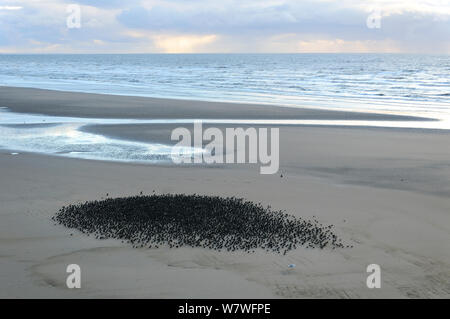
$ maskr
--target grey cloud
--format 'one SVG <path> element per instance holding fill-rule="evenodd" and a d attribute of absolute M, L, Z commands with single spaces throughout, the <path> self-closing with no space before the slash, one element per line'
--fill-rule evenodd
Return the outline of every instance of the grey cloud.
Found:
<path fill-rule="evenodd" d="M 42 42 L 71 44 L 71 42 L 98 40 L 110 43 L 139 43 L 150 39 L 134 38 L 126 35 L 129 29 L 166 33 L 191 34 L 218 34 L 221 38 L 232 42 L 242 42 L 255 43 L 268 37 L 284 34 L 293 34 L 297 36 L 285 39 L 293 41 L 299 40 L 342 39 L 347 41 L 386 40 L 393 41 L 406 51 L 426 51 L 448 52 L 450 45 L 450 22 L 447 17 L 441 17 L 431 14 L 421 14 L 406 12 L 383 17 L 381 29 L 369 29 L 366 25 L 367 13 L 353 6 L 347 6 L 345 2 L 293 1 L 270 5 L 263 1 L 248 1 L 224 0 L 223 2 L 194 0 L 188 1 L 166 1 L 147 9 L 138 5 L 140 1 L 75 0 L 68 2 L 103 7 L 105 12 L 113 7 L 123 9 L 116 17 L 116 21 L 109 21 L 107 25 L 97 24 L 87 25 L 78 30 L 68 30 L 65 26 L 65 10 L 61 16 L 50 15 L 36 6 L 26 6 L 21 10 L 10 13 L 0 13 L 0 46 L 25 44 L 31 39 Z M 89 17 L 101 21 L 101 16 Z"/>
<path fill-rule="evenodd" d="M 370 13 L 354 8 L 344 7 L 339 3 L 304 1 L 266 7 L 255 7 L 225 6 L 221 8 L 198 6 L 198 1 L 194 1 L 194 6 L 183 10 L 160 6 L 155 6 L 150 10 L 140 7 L 135 7 L 124 11 L 117 18 L 125 27 L 155 31 L 169 31 L 183 33 L 217 33 L 232 36 L 247 36 L 272 35 L 285 33 L 308 34 L 327 39 L 341 39 L 351 41 L 382 40 L 391 40 L 398 41 L 401 45 L 409 50 L 419 49 L 424 43 L 438 50 L 447 47 L 450 37 L 450 24 L 448 20 L 437 20 L 435 15 L 406 12 L 389 16 L 382 19 L 382 29 L 369 29 L 365 23 Z"/>

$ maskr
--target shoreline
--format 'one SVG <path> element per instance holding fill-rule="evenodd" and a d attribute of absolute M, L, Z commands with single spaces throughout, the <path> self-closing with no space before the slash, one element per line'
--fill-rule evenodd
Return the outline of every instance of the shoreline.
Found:
<path fill-rule="evenodd" d="M 238 103 L 230 102 L 217 102 L 147 97 L 76 92 L 19 87 L 0 86 L 0 107 L 6 107 L 14 112 L 22 113 L 85 118 L 126 119 L 195 119 L 199 118 L 218 119 L 249 119 L 262 120 L 266 119 L 281 120 L 349 120 L 382 121 L 439 121 L 438 119 L 425 117 L 349 111 L 339 110 L 331 110 L 263 104 Z M 60 107 L 64 103 L 64 110 Z"/>

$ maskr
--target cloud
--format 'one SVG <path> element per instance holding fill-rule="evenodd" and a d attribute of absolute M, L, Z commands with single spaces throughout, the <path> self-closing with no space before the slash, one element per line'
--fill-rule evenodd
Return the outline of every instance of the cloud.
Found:
<path fill-rule="evenodd" d="M 315 50 L 322 52 L 417 52 L 450 53 L 450 5 L 448 1 L 434 0 L 423 1 L 415 0 L 396 1 L 392 0 L 307 0 L 303 1 L 291 0 L 223 0 L 219 1 L 203 0 L 132 0 L 128 1 L 108 0 L 40 0 L 11 0 L 4 3 L 2 7 L 22 7 L 17 10 L 0 10 L 0 48 L 22 52 L 42 48 L 53 48 L 59 52 L 140 52 L 211 52 L 311 52 Z M 67 15 L 66 8 L 69 3 L 81 4 L 82 29 L 67 29 L 66 22 Z M 381 10 L 381 29 L 371 29 L 367 27 L 366 20 L 373 10 Z"/>
<path fill-rule="evenodd" d="M 150 30 L 161 32 L 182 32 L 204 34 L 219 34 L 238 37 L 245 34 L 250 38 L 263 34 L 267 36 L 272 36 L 289 33 L 314 35 L 325 40 L 332 39 L 341 39 L 347 42 L 352 41 L 356 43 L 393 40 L 399 42 L 399 46 L 412 51 L 423 51 L 422 43 L 426 43 L 430 50 L 443 49 L 450 38 L 449 22 L 450 12 L 450 5 L 426 5 L 413 1 L 396 2 L 376 1 L 365 1 L 366 5 L 362 6 L 360 1 L 288 1 L 280 2 L 250 1 L 243 5 L 235 1 L 224 1 L 222 6 L 218 7 L 216 3 L 196 1 L 188 6 L 172 0 L 171 6 L 159 3 L 148 8 L 142 7 L 135 7 L 124 10 L 116 19 L 127 28 Z M 367 27 L 366 21 L 371 12 L 376 9 L 380 10 L 382 27 L 375 30 Z"/>

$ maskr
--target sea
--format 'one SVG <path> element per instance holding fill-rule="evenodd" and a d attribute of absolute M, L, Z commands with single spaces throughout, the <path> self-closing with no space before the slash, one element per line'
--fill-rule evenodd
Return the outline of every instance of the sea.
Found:
<path fill-rule="evenodd" d="M 4 55 L 0 56 L 0 85 L 51 89 L 71 91 L 198 100 L 272 104 L 285 106 L 351 110 L 439 117 L 448 116 L 450 112 L 450 55 L 370 54 L 138 54 L 34 55 Z"/>

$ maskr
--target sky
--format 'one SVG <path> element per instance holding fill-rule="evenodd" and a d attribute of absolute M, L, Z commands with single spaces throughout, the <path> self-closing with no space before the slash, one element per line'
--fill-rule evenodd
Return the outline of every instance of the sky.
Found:
<path fill-rule="evenodd" d="M 450 0 L 301 0 L 96 0 L 0 0 L 0 53 L 267 53 L 356 52 L 425 53 L 450 54 Z"/>

